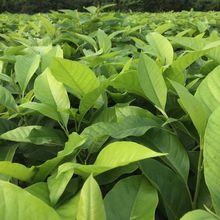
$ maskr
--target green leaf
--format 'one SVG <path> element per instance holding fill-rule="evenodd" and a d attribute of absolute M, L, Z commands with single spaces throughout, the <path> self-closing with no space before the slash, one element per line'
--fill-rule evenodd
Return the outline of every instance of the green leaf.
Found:
<path fill-rule="evenodd" d="M 104 200 L 106 211 L 107 219 L 112 220 L 110 219 L 119 220 L 143 220 L 141 219 L 154 220 L 155 218 L 155 212 L 158 202 L 158 197 L 156 189 L 149 183 L 147 179 L 141 176 L 133 176 L 120 180 L 106 196 Z"/>
<path fill-rule="evenodd" d="M 140 143 L 144 145 L 146 144 L 153 147 L 153 150 L 158 151 L 162 153 L 169 153 L 161 159 L 165 161 L 165 163 L 166 163 L 173 168 L 173 170 L 177 172 L 183 179 L 187 184 L 187 180 L 188 182 L 189 166 L 190 166 L 189 161 L 188 155 L 183 145 L 177 137 L 170 133 L 162 130 L 156 129 L 152 129 L 144 136 L 136 139 L 140 142 Z"/>
<path fill-rule="evenodd" d="M 51 38 L 55 35 L 56 31 L 55 27 L 54 26 L 49 19 L 44 16 L 40 16 L 38 17 L 40 20 L 42 25 L 45 29 L 47 33 Z"/>
<path fill-rule="evenodd" d="M 44 127 L 39 128 L 41 129 L 35 129 L 35 128 L 31 131 L 29 137 L 27 138 L 31 141 L 30 142 L 38 145 L 42 145 L 46 144 L 48 145 L 63 146 L 66 140 L 66 138 L 63 132 L 57 129 L 55 129 Z"/>
<path fill-rule="evenodd" d="M 50 205 L 49 192 L 48 188 L 47 183 L 42 182 L 38 182 L 38 183 L 30 185 L 30 186 L 25 188 L 25 190 L 34 196 L 40 199 L 47 204 Z"/>
<path fill-rule="evenodd" d="M 69 170 L 69 171 L 61 173 L 62 174 L 56 173 L 54 174 L 48 178 L 47 183 L 48 181 L 48 186 L 50 193 L 50 200 L 52 205 L 55 205 L 63 193 L 67 185 L 72 177 L 74 172 L 73 170 Z"/>
<path fill-rule="evenodd" d="M 60 45 L 57 45 L 53 47 L 47 52 L 42 54 L 41 57 L 41 71 L 43 72 L 51 63 L 53 61 L 54 57 L 58 57 L 63 58 L 63 51 Z"/>
<path fill-rule="evenodd" d="M 94 164 L 94 165 L 110 167 L 114 167 L 126 165 L 133 162 L 141 160 L 147 158 L 159 156 L 163 156 L 165 154 L 161 154 L 151 150 L 148 148 L 138 144 L 131 142 L 122 141 L 120 142 L 116 142 L 109 145 L 102 150 L 99 154 Z"/>
<path fill-rule="evenodd" d="M 4 106 L 4 107 L 8 108 L 8 109 L 16 112 L 17 110 L 17 106 L 15 101 L 13 97 L 9 91 L 5 88 L 0 85 L 0 105 Z"/>
<path fill-rule="evenodd" d="M 95 105 L 99 97 L 104 93 L 106 88 L 107 88 L 109 84 L 109 80 L 107 80 L 105 81 L 100 83 L 100 86 L 88 93 L 83 96 L 80 102 L 79 111 L 81 115 L 81 118 L 85 117 L 84 116 L 89 110 L 91 108 Z"/>
<path fill-rule="evenodd" d="M 200 136 L 201 137 L 203 137 L 207 122 L 208 118 L 208 114 L 202 103 L 195 97 L 191 94 L 189 92 L 186 88 L 179 84 L 173 81 L 170 81 L 172 85 L 175 89 L 177 93 L 180 98 L 181 104 L 183 105 L 184 109 L 189 115 L 192 121 Z"/>
<path fill-rule="evenodd" d="M 64 149 L 62 151 L 58 152 L 57 157 L 55 157 L 44 162 L 44 163 L 37 167 L 37 169 L 36 174 L 32 180 L 33 182 L 44 181 L 47 176 L 64 160 L 67 156 L 72 155 L 72 158 L 74 158 L 78 148 L 85 142 L 85 139 L 76 133 L 74 131 L 73 133 L 69 135 L 69 138 L 65 145 Z"/>
<path fill-rule="evenodd" d="M 220 86 L 218 83 L 219 79 L 220 81 L 220 76 L 219 74 L 220 70 L 220 66 L 218 66 L 210 73 L 208 75 L 201 83 L 198 88 L 196 92 L 195 97 L 202 103 L 203 103 L 210 115 L 216 108 L 220 107 Z"/>
<path fill-rule="evenodd" d="M 90 44 L 94 49 L 96 52 L 97 50 L 97 45 L 95 40 L 90 36 L 77 33 L 74 33 L 74 35 L 80 39 L 81 39 L 86 42 Z"/>
<path fill-rule="evenodd" d="M 77 96 L 79 98 L 81 98 L 86 94 L 97 88 L 100 84 L 93 71 L 91 70 L 86 66 L 85 65 L 78 62 L 59 58 L 55 58 L 50 67 L 51 72 L 55 78 L 59 81 L 63 83 L 71 89 L 73 94 Z"/>
<path fill-rule="evenodd" d="M 104 203 L 103 201 L 101 192 L 99 187 L 97 183 L 93 177 L 92 178 L 92 174 L 86 181 L 84 184 L 80 193 L 80 197 L 79 202 L 77 216 L 77 220 L 106 220 L 106 216 L 105 212 Z"/>
<path fill-rule="evenodd" d="M 35 129 L 39 129 L 42 127 L 40 126 L 25 126 L 23 127 L 19 127 L 15 129 L 9 131 L 1 135 L 0 134 L 0 139 L 2 139 L 16 142 L 20 142 L 29 143 L 31 142 L 29 138 L 29 136 L 32 130 Z"/>
<path fill-rule="evenodd" d="M 38 68 L 40 63 L 40 56 L 35 54 L 30 54 L 22 56 L 18 56 L 16 57 L 15 70 L 15 75 L 17 80 L 19 84 L 23 95 L 30 80 Z"/>
<path fill-rule="evenodd" d="M 164 76 L 183 85 L 185 81 L 186 76 L 184 71 L 194 62 L 202 56 L 208 53 L 206 52 L 208 51 L 204 50 L 202 51 L 193 51 L 186 54 L 180 56 L 175 60 L 173 62 L 171 66 L 166 70 L 165 71 Z"/>
<path fill-rule="evenodd" d="M 217 214 L 220 215 L 220 188 L 219 190 L 220 178 L 219 169 L 220 163 L 219 159 L 220 155 L 220 151 L 219 147 L 220 141 L 219 137 L 220 133 L 220 127 L 219 123 L 220 117 L 220 108 L 217 108 L 211 115 L 208 121 L 204 137 L 204 168 L 205 180 L 209 190 L 211 194 L 211 196 L 213 203 L 214 208 Z"/>
<path fill-rule="evenodd" d="M 167 96 L 167 88 L 160 69 L 157 65 L 154 60 L 153 60 L 149 57 L 147 55 L 141 54 L 141 55 L 138 66 L 138 76 L 139 82 L 143 91 L 144 91 L 145 96 L 149 98 L 149 100 L 153 103 L 158 107 L 163 109 L 164 110 L 165 108 Z"/>
<path fill-rule="evenodd" d="M 114 80 L 113 80 L 111 84 L 114 88 L 118 89 L 122 89 L 128 92 L 139 95 L 139 96 L 146 97 L 143 91 L 139 82 L 138 76 L 138 72 L 134 70 L 130 70 L 123 72 L 117 75 Z"/>
<path fill-rule="evenodd" d="M 57 213 L 59 214 L 61 219 L 64 220 L 73 220 L 73 219 L 75 220 L 77 215 L 79 201 L 80 197 L 80 193 L 78 193 L 78 194 L 69 200 L 67 201 L 56 209 Z"/>
<path fill-rule="evenodd" d="M 171 44 L 167 39 L 160 34 L 155 32 L 154 32 L 147 35 L 146 38 L 148 42 L 152 47 L 163 65 L 170 65 L 173 61 L 174 54 L 172 45 Z"/>
<path fill-rule="evenodd" d="M 182 217 L 181 220 L 216 220 L 219 218 L 217 218 L 213 215 L 203 210 L 195 210 L 190 212 L 189 212 Z"/>
<path fill-rule="evenodd" d="M 50 69 L 46 69 L 43 74 L 42 74 L 35 80 L 34 89 L 34 93 L 37 99 L 41 101 L 44 104 L 46 104 L 54 108 L 59 114 L 60 121 L 62 122 L 64 126 L 66 126 L 68 121 L 69 115 L 65 112 L 70 108 L 70 104 L 66 89 L 65 88 L 62 83 L 58 82 L 51 73 Z"/>
<path fill-rule="evenodd" d="M 48 220 L 60 220 L 60 218 L 56 212 L 49 206 L 45 203 L 36 197 L 35 197 L 26 191 L 10 183 L 4 182 L 5 181 L 0 181 L 0 195 L 1 199 L 0 204 L 0 218 L 6 220 L 27 220 L 31 218 L 34 219 L 43 220 L 47 219 Z"/>
<path fill-rule="evenodd" d="M 61 165 L 59 169 L 61 173 L 62 172 L 66 172 L 68 170 L 74 169 L 75 173 L 85 177 L 91 174 L 96 175 L 98 175 L 109 170 L 114 169 L 114 168 L 123 166 L 148 158 L 163 156 L 166 154 L 164 154 L 158 153 L 148 148 L 133 142 L 130 142 L 122 141 L 120 142 L 115 142 L 105 147 L 99 154 L 96 160 L 93 165 L 84 165 L 73 163 L 68 163 Z"/>
<path fill-rule="evenodd" d="M 181 177 L 175 173 L 169 168 L 158 161 L 151 159 L 140 162 L 140 167 L 143 173 L 157 190 L 158 190 L 162 198 L 163 204 L 165 206 L 165 210 L 168 217 L 168 219 L 178 220 L 183 214 L 192 209 L 192 203 L 188 187 Z"/>
<path fill-rule="evenodd" d="M 9 144 L 3 143 L 1 147 L 0 148 L 0 161 L 5 161 L 12 162 L 13 159 L 15 154 L 18 147 L 18 144 L 11 144 L 11 143 Z M 10 177 L 2 174 L 0 174 L 0 180 L 10 181 Z"/>
<path fill-rule="evenodd" d="M 12 163 L 8 161 L 1 161 L 0 164 L 0 173 L 8 176 L 11 177 L 24 181 L 28 181 L 32 178 L 35 173 L 35 169 L 34 167 L 28 168 L 23 165 L 22 165 L 18 163 Z"/>
<path fill-rule="evenodd" d="M 97 33 L 98 42 L 99 46 L 99 48 L 103 50 L 103 53 L 107 53 L 110 52 L 112 45 L 110 37 L 102 30 L 100 28 Z"/>
<path fill-rule="evenodd" d="M 0 134 L 0 139 L 2 139 L 10 141 L 28 143 L 33 143 L 39 145 L 47 144 L 54 145 L 61 145 L 65 142 L 65 138 L 64 134 L 60 131 L 55 129 L 38 126 L 25 126 L 23 127 L 19 127 L 15 129 L 6 132 L 1 135 Z"/>
<path fill-rule="evenodd" d="M 60 119 L 59 113 L 57 111 L 54 107 L 47 104 L 34 102 L 27 102 L 29 103 L 25 103 L 19 106 L 20 107 L 30 109 L 38 112 L 54 120 L 59 121 Z"/>

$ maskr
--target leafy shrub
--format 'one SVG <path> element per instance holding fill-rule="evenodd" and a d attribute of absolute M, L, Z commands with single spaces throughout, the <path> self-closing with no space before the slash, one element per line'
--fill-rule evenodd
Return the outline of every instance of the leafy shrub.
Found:
<path fill-rule="evenodd" d="M 182 220 L 219 219 L 220 213 L 220 159 L 220 123 L 220 58 L 219 13 L 184 12 L 180 13 L 102 13 L 106 6 L 97 8 L 93 6 L 86 8 L 88 13 L 66 10 L 47 14 L 25 15 L 0 14 L 0 202 L 0 219 L 7 220 L 62 220 L 87 220 L 92 219 L 103 220 L 152 219 L 163 220 Z"/>

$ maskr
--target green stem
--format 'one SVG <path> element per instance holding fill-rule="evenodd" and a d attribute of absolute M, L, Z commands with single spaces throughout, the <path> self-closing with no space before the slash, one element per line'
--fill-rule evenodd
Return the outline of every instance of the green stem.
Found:
<path fill-rule="evenodd" d="M 58 122 L 61 127 L 65 133 L 67 137 L 69 136 L 69 132 L 67 128 L 66 127 L 61 124 L 63 123 Z"/>
<path fill-rule="evenodd" d="M 199 193 L 201 180 L 203 167 L 203 151 L 202 147 L 201 147 L 199 155 L 198 165 L 197 172 L 196 186 L 195 191 L 193 203 L 193 209 L 196 209 L 198 197 Z"/>

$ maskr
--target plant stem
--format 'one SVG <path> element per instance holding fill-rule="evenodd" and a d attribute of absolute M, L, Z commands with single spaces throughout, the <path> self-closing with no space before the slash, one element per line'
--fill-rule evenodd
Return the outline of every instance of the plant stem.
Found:
<path fill-rule="evenodd" d="M 193 209 L 196 209 L 198 197 L 200 188 L 201 178 L 203 176 L 201 176 L 203 168 L 203 151 L 202 147 L 201 147 L 199 155 L 198 165 L 197 172 L 196 186 L 195 191 L 193 202 Z"/>

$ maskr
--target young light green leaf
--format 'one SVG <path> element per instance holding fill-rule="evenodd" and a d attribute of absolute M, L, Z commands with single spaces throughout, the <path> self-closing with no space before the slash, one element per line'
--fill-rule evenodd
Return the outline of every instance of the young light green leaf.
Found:
<path fill-rule="evenodd" d="M 67 112 L 70 107 L 70 104 L 66 89 L 65 89 L 64 85 L 56 80 L 49 69 L 46 69 L 43 74 L 40 75 L 35 81 L 34 87 L 34 91 L 36 98 L 42 102 L 44 104 L 50 105 L 52 107 L 58 112 L 60 120 L 63 124 L 65 127 L 67 124 L 69 116 Z"/>
<path fill-rule="evenodd" d="M 50 69 L 53 76 L 59 81 L 63 83 L 70 88 L 71 88 L 73 94 L 77 96 L 79 98 L 81 98 L 86 94 L 97 88 L 100 84 L 98 80 L 95 75 L 95 73 L 86 66 L 85 65 L 75 61 L 65 60 L 67 59 L 56 58 L 54 60 L 50 66 Z"/>
<path fill-rule="evenodd" d="M 61 173 L 62 174 L 56 173 L 54 174 L 48 178 L 47 183 L 48 181 L 48 186 L 50 193 L 50 200 L 52 205 L 55 205 L 63 193 L 68 183 L 72 177 L 74 172 L 73 170 L 69 170 L 69 171 Z"/>
<path fill-rule="evenodd" d="M 103 50 L 103 53 L 108 53 L 111 49 L 112 45 L 110 37 L 102 30 L 100 28 L 97 33 L 98 42 L 99 44 L 99 48 Z"/>
<path fill-rule="evenodd" d="M 141 54 L 138 66 L 138 76 L 139 82 L 143 91 L 144 91 L 145 96 L 149 98 L 149 100 L 153 103 L 158 107 L 163 109 L 164 110 L 165 108 L 167 96 L 167 88 L 160 69 L 156 63 L 156 62 L 146 55 L 142 54 Z"/>
<path fill-rule="evenodd" d="M 40 63 L 40 56 L 35 54 L 27 54 L 29 55 L 18 56 L 16 57 L 15 70 L 15 75 L 17 80 L 19 84 L 23 95 L 30 80 L 38 68 Z"/>
<path fill-rule="evenodd" d="M 92 174 L 86 181 L 84 184 L 80 193 L 80 197 L 79 202 L 77 216 L 77 220 L 106 220 L 106 216 L 105 212 L 104 203 L 103 201 L 101 192 L 99 187 L 97 183 L 93 177 L 92 178 Z"/>
<path fill-rule="evenodd" d="M 148 42 L 152 47 L 163 65 L 168 65 L 172 64 L 173 60 L 174 52 L 173 53 L 173 48 L 171 44 L 168 40 L 168 39 L 161 35 L 161 34 L 154 32 L 147 35 L 146 38 Z"/>

